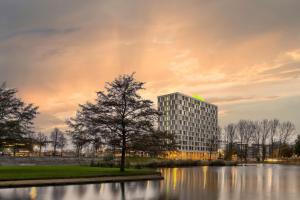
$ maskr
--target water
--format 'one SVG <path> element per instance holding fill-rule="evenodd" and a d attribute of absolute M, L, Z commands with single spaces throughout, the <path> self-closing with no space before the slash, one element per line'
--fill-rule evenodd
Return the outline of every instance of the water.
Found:
<path fill-rule="evenodd" d="M 0 199 L 3 200 L 89 200 L 117 200 L 121 199 L 132 200 L 156 200 L 160 199 L 181 200 L 194 200 L 198 199 L 213 200 L 272 200 L 300 200 L 300 166 L 268 165 L 258 165 L 256 166 L 232 167 L 200 167 L 184 168 L 162 169 L 161 171 L 166 180 L 160 181 L 146 181 L 140 182 L 118 183 L 95 184 L 67 186 L 19 188 L 15 189 L 0 189 Z"/>

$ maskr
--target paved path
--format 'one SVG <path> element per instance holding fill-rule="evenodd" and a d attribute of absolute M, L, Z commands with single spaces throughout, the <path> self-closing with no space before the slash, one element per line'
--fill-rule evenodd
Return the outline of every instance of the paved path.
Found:
<path fill-rule="evenodd" d="M 119 176 L 103 177 L 83 178 L 61 179 L 36 180 L 30 180 L 8 181 L 0 181 L 0 188 L 6 188 L 21 187 L 42 186 L 64 185 L 83 184 L 101 183 L 108 182 L 124 182 L 135 181 L 156 180 L 162 180 L 163 178 L 162 176 L 158 174 L 153 174 L 155 175 L 146 175 L 124 176 Z"/>

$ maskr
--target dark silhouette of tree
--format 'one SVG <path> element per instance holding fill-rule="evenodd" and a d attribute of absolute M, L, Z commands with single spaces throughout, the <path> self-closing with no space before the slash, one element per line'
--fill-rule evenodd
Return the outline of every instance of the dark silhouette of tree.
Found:
<path fill-rule="evenodd" d="M 261 122 L 260 127 L 261 125 L 261 134 L 262 150 L 262 161 L 265 161 L 266 157 L 266 152 L 267 154 L 266 149 L 267 139 L 270 133 L 271 126 L 270 125 L 270 120 L 266 119 L 265 119 Z"/>
<path fill-rule="evenodd" d="M 59 142 L 61 141 L 59 141 L 62 136 L 61 135 L 63 134 L 60 129 L 56 128 L 54 128 L 54 129 L 51 133 L 50 137 L 52 146 L 53 146 L 53 156 L 56 156 L 58 145 L 59 147 Z"/>
<path fill-rule="evenodd" d="M 42 147 L 46 147 L 49 142 L 49 140 L 47 136 L 40 132 L 34 136 L 35 143 L 38 145 L 39 149 L 39 156 L 41 156 L 42 148 Z"/>
<path fill-rule="evenodd" d="M 255 131 L 256 130 L 255 123 L 253 121 L 247 120 L 245 126 L 246 126 L 244 132 L 245 130 L 244 139 L 245 143 L 244 154 L 244 158 L 245 162 L 247 162 L 248 156 L 248 148 L 252 141 L 254 137 Z"/>
<path fill-rule="evenodd" d="M 274 156 L 274 147 L 275 139 L 278 133 L 278 127 L 280 124 L 278 119 L 272 119 L 274 120 L 270 120 L 270 143 L 271 145 L 270 154 L 273 159 Z"/>
<path fill-rule="evenodd" d="M 67 139 L 63 133 L 60 133 L 58 137 L 57 149 L 58 148 L 59 148 L 61 153 L 61 158 L 63 155 L 63 150 L 67 143 Z"/>
<path fill-rule="evenodd" d="M 287 144 L 293 134 L 295 130 L 295 126 L 292 122 L 288 121 L 282 123 L 280 123 L 279 128 L 279 150 L 278 152 L 279 156 L 283 156 L 281 154 L 282 147 L 286 144 Z"/>
<path fill-rule="evenodd" d="M 298 135 L 296 141 L 295 139 L 295 144 L 294 151 L 297 156 L 300 156 L 300 135 Z"/>
<path fill-rule="evenodd" d="M 134 151 L 141 151 L 146 153 L 152 157 L 155 157 L 161 155 L 165 155 L 167 151 L 168 152 L 177 151 L 177 145 L 175 137 L 175 135 L 166 131 L 158 131 L 158 130 L 146 135 L 138 136 L 134 141 L 129 149 L 131 149 Z"/>
<path fill-rule="evenodd" d="M 278 148 L 278 157 L 282 156 L 281 151 L 284 146 L 286 155 L 289 155 L 290 149 L 289 143 L 291 139 L 295 136 L 295 125 L 289 121 L 285 122 L 281 122 L 276 119 L 268 120 L 270 119 L 265 119 L 261 121 L 241 120 L 236 124 L 229 124 L 224 128 L 225 132 L 225 138 L 227 145 L 227 153 L 228 155 L 231 148 L 230 143 L 239 145 L 237 149 L 238 156 L 242 159 L 247 162 L 248 156 L 248 151 L 249 147 L 252 147 L 252 151 L 251 151 L 258 161 L 263 161 L 269 156 L 274 156 L 274 147 Z M 224 157 L 228 160 L 229 155 Z M 236 134 L 233 132 L 237 132 Z"/>
<path fill-rule="evenodd" d="M 240 159 L 243 159 L 244 158 L 245 150 L 245 137 L 247 130 L 247 121 L 245 120 L 240 120 L 237 125 L 238 136 L 240 143 L 240 147 L 238 149 L 238 157 L 239 155 Z"/>
<path fill-rule="evenodd" d="M 285 143 L 281 145 L 281 151 L 280 153 L 281 157 L 288 158 L 290 158 L 293 154 L 293 148 L 289 145 Z"/>
<path fill-rule="evenodd" d="M 221 127 L 217 127 L 217 129 L 213 133 L 209 135 L 208 141 L 209 149 L 209 159 L 210 161 L 212 157 L 212 153 L 217 151 L 220 138 L 221 134 Z"/>
<path fill-rule="evenodd" d="M 224 128 L 226 144 L 227 144 L 226 151 L 225 159 L 226 158 L 228 160 L 232 160 L 233 150 L 233 146 L 235 141 L 237 137 L 236 130 L 236 125 L 232 123 L 229 124 Z"/>
<path fill-rule="evenodd" d="M 120 170 L 125 171 L 125 154 L 134 146 L 133 144 L 141 138 L 146 137 L 155 131 L 154 124 L 157 120 L 159 113 L 156 109 L 153 108 L 153 101 L 142 99 L 138 92 L 144 89 L 144 83 L 135 80 L 134 73 L 130 75 L 121 75 L 113 81 L 105 84 L 105 92 L 101 91 L 97 92 L 97 98 L 95 103 L 87 103 L 84 105 L 80 105 L 80 109 L 75 119 L 71 119 L 68 124 L 72 124 L 73 131 L 77 129 L 78 133 L 84 133 L 88 135 L 87 142 L 91 141 L 90 132 L 98 132 L 107 145 L 112 145 L 116 148 L 120 149 L 121 153 Z"/>
<path fill-rule="evenodd" d="M 84 147 L 88 145 L 90 143 L 90 139 L 88 127 L 92 127 L 86 124 L 86 120 L 90 117 L 89 116 L 84 114 L 82 110 L 78 111 L 75 118 L 72 118 L 66 121 L 69 127 L 69 130 L 66 132 L 70 135 L 72 144 L 75 146 L 77 158 L 78 156 L 79 158 Z"/>
<path fill-rule="evenodd" d="M 261 150 L 260 152 L 261 148 L 260 149 L 261 145 L 261 135 L 262 137 L 261 130 L 261 123 L 258 121 L 253 122 L 254 124 L 254 128 L 255 128 L 253 136 L 253 141 L 255 145 L 256 149 L 255 147 L 254 152 L 256 156 L 257 161 L 260 161 L 261 159 Z"/>
<path fill-rule="evenodd" d="M 106 92 L 101 91 L 97 93 L 98 97 L 95 104 L 88 104 L 83 106 L 83 110 L 87 110 L 87 112 L 91 113 L 92 120 L 96 127 L 98 127 L 105 136 L 106 140 L 110 141 L 113 140 L 116 145 L 121 148 L 121 155 L 120 170 L 125 171 L 125 156 L 128 148 L 135 140 L 137 138 L 154 132 L 154 122 L 156 121 L 159 114 L 157 110 L 153 109 L 153 102 L 149 100 L 144 100 L 138 93 L 139 91 L 144 89 L 144 83 L 135 80 L 134 73 L 130 75 L 124 75 L 120 76 L 110 83 L 106 83 Z"/>
<path fill-rule="evenodd" d="M 32 132 L 33 124 L 33 120 L 38 113 L 38 108 L 32 104 L 25 104 L 21 99 L 16 96 L 17 90 L 15 89 L 7 88 L 4 82 L 0 87 L 0 147 L 4 141 L 8 144 L 13 145 L 14 155 L 15 155 L 18 142 L 21 143 L 25 140 L 29 138 L 26 137 Z"/>

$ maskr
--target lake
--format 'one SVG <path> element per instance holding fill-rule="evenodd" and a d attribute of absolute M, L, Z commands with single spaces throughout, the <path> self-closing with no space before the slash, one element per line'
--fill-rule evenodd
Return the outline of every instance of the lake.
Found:
<path fill-rule="evenodd" d="M 165 200 L 194 200 L 198 199 L 213 200 L 278 200 L 300 200 L 300 166 L 276 165 L 268 165 L 258 164 L 260 165 L 229 167 L 202 167 L 180 168 L 169 168 L 160 170 L 165 178 L 163 181 L 147 181 L 139 182 L 95 184 L 66 186 L 44 187 L 19 188 L 15 189 L 0 189 L 0 199 L 3 200 L 90 200 L 98 199 L 107 200 L 116 200 L 120 199 L 133 200 Z"/>

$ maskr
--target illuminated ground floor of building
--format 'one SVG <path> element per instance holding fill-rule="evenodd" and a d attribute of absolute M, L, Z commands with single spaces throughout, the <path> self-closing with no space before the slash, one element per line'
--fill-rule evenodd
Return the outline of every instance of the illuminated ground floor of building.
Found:
<path fill-rule="evenodd" d="M 217 152 L 212 152 L 210 156 L 210 152 L 197 152 L 189 151 L 177 151 L 175 152 L 168 152 L 166 156 L 168 159 L 181 160 L 207 160 L 211 159 L 213 160 L 218 159 L 219 155 L 219 153 Z"/>

